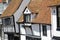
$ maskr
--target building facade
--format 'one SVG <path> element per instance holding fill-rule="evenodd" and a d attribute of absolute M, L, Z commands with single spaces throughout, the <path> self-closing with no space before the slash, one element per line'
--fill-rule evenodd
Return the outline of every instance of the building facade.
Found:
<path fill-rule="evenodd" d="M 3 8 L 1 6 L 0 10 L 2 8 L 3 10 L 1 13 L 0 20 L 1 18 L 1 29 L 0 27 L 1 33 L 0 31 L 1 35 L 1 40 L 60 40 L 60 26 L 59 28 L 60 24 L 60 17 L 59 19 L 60 15 L 59 12 L 60 14 L 60 1 L 58 0 L 37 0 L 39 1 L 35 0 L 2 0 L 0 4 L 2 5 L 3 3 Z"/>

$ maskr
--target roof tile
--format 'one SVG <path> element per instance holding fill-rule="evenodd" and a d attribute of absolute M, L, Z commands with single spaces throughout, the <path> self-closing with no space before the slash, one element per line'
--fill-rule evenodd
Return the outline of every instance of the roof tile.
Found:
<path fill-rule="evenodd" d="M 13 15 L 16 10 L 17 10 L 20 5 L 22 1 L 23 0 L 11 0 L 11 1 L 7 8 L 6 7 L 6 11 L 5 9 L 3 13 L 1 16 L 1 17 L 5 17 Z"/>

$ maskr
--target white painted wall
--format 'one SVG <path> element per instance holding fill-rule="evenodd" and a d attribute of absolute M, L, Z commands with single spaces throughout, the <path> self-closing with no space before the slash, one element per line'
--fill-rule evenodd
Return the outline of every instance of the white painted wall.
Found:
<path fill-rule="evenodd" d="M 1 36 L 0 39 L 1 40 Z"/>
<path fill-rule="evenodd" d="M 2 36 L 1 40 L 8 40 L 8 35 L 6 34 L 4 34 L 4 29 L 2 27 L 2 34 L 1 38 Z"/>
<path fill-rule="evenodd" d="M 31 14 L 31 12 L 27 7 L 24 12 L 24 14 Z"/>
<path fill-rule="evenodd" d="M 9 35 L 5 34 L 4 40 L 8 40 L 8 36 Z"/>
<path fill-rule="evenodd" d="M 57 16 L 55 15 L 57 15 L 56 11 L 56 7 L 52 7 L 51 10 L 51 19 L 52 31 L 52 36 L 55 36 L 60 37 L 60 31 L 55 30 L 57 29 Z M 55 10 L 55 13 L 52 12 Z"/>
<path fill-rule="evenodd" d="M 20 24 L 20 33 L 22 34 L 26 34 L 26 32 L 23 26 L 22 25 L 24 24 Z M 21 40 L 26 40 L 26 36 L 24 35 L 20 35 Z"/>
<path fill-rule="evenodd" d="M 26 36 L 24 35 L 20 35 L 21 40 L 26 40 Z"/>
<path fill-rule="evenodd" d="M 4 40 L 4 31 L 2 26 L 2 40 Z"/>
<path fill-rule="evenodd" d="M 18 28 L 18 24 L 16 23 L 20 17 L 27 5 L 29 4 L 30 0 L 23 0 L 19 8 L 15 13 L 14 15 L 15 21 L 16 32 L 18 33 L 19 32 Z"/>
<path fill-rule="evenodd" d="M 47 36 L 43 36 L 42 25 L 41 26 L 41 40 L 51 40 L 51 38 L 50 34 L 51 36 L 50 31 L 50 25 L 46 25 L 47 27 Z"/>
<path fill-rule="evenodd" d="M 20 33 L 22 34 L 26 34 L 26 32 L 23 26 L 23 24 L 20 24 Z"/>

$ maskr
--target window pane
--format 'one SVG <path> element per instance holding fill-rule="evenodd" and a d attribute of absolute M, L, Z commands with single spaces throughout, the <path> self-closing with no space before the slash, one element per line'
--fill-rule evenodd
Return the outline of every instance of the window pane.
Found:
<path fill-rule="evenodd" d="M 32 35 L 32 31 L 30 27 L 25 27 L 26 31 L 26 34 Z"/>
<path fill-rule="evenodd" d="M 4 4 L 0 3 L 0 11 L 1 13 L 4 9 L 3 5 Z"/>
<path fill-rule="evenodd" d="M 47 36 L 47 29 L 46 25 L 42 25 L 43 35 L 46 36 Z"/>
<path fill-rule="evenodd" d="M 31 17 L 29 16 L 31 15 L 27 15 L 26 18 L 26 22 L 29 22 Z"/>
<path fill-rule="evenodd" d="M 58 7 L 57 16 L 57 29 L 60 30 L 60 7 Z"/>
<path fill-rule="evenodd" d="M 6 18 L 5 21 L 5 25 L 10 25 L 11 23 L 11 22 L 10 18 Z"/>
<path fill-rule="evenodd" d="M 25 22 L 30 22 L 31 20 L 31 15 L 26 14 L 25 16 L 24 14 L 25 19 L 24 17 Z"/>
<path fill-rule="evenodd" d="M 58 15 L 59 23 L 58 23 L 60 27 L 60 8 L 58 8 Z"/>

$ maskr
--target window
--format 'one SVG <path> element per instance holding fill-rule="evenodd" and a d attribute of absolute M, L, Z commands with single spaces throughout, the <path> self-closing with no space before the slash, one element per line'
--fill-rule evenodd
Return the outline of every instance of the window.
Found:
<path fill-rule="evenodd" d="M 4 18 L 4 24 L 6 25 L 10 25 L 11 23 L 11 19 L 10 18 L 6 18 L 5 20 Z"/>
<path fill-rule="evenodd" d="M 60 7 L 57 7 L 57 30 L 60 30 Z"/>
<path fill-rule="evenodd" d="M 24 14 L 24 21 L 26 22 L 30 22 L 31 20 L 31 14 Z"/>
<path fill-rule="evenodd" d="M 46 25 L 42 25 L 43 35 L 43 36 L 47 36 L 47 29 Z"/>
<path fill-rule="evenodd" d="M 25 27 L 26 33 L 28 35 L 32 35 L 32 28 L 30 27 Z"/>
<path fill-rule="evenodd" d="M 0 4 L 0 12 L 2 12 L 4 8 L 3 4 L 1 2 Z"/>

